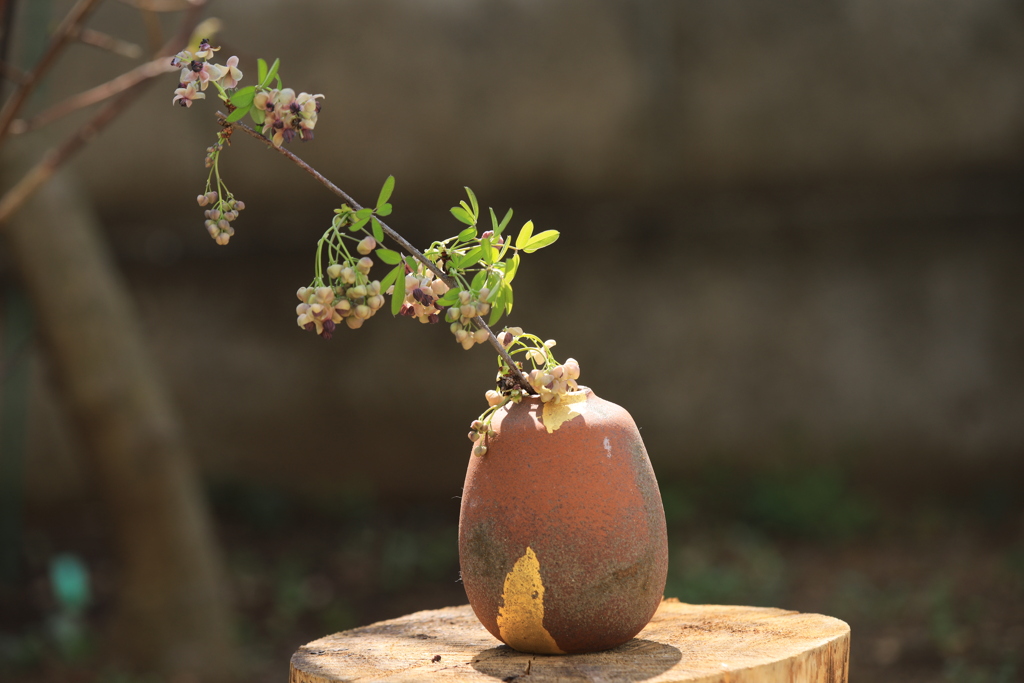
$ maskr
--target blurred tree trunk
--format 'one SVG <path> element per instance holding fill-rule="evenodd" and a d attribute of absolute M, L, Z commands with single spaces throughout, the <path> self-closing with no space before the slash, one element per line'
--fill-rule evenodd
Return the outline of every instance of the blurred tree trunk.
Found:
<path fill-rule="evenodd" d="M 20 271 L 34 308 L 37 323 L 68 409 L 82 434 L 93 478 L 100 489 L 115 531 L 122 560 L 122 582 L 116 631 L 118 652 L 148 666 L 202 681 L 228 678 L 236 661 L 232 639 L 229 600 L 223 584 L 223 568 L 199 482 L 184 442 L 180 425 L 144 343 L 140 318 L 108 251 L 89 205 L 74 189 L 66 177 L 59 176 L 34 197 L 4 229 L 12 259 Z"/>

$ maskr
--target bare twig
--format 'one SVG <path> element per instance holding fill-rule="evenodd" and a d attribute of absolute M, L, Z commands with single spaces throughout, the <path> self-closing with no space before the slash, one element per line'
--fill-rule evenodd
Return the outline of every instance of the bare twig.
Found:
<path fill-rule="evenodd" d="M 149 7 L 153 4 L 151 0 L 143 0 L 138 7 L 144 23 L 151 50 L 154 55 L 158 52 L 162 41 L 162 32 L 159 18 L 156 13 Z"/>
<path fill-rule="evenodd" d="M 107 82 L 72 97 L 46 110 L 30 120 L 15 120 L 11 126 L 11 134 L 16 135 L 25 133 L 38 128 L 75 111 L 92 105 L 114 96 L 146 80 L 162 74 L 177 71 L 166 58 L 160 58 L 141 65 Z"/>
<path fill-rule="evenodd" d="M 189 8 L 196 3 L 192 0 L 118 0 L 122 3 L 136 8 L 143 9 L 153 12 L 158 12 L 165 13 L 181 11 Z"/>
<path fill-rule="evenodd" d="M 19 86 L 24 83 L 26 78 L 24 73 L 14 66 L 3 60 L 0 64 L 0 74 L 6 79 Z"/>
<path fill-rule="evenodd" d="M 119 96 L 97 112 L 88 122 L 69 137 L 59 146 L 51 149 L 24 177 L 0 198 L 0 230 L 4 229 L 8 220 L 38 188 L 48 181 L 61 166 L 116 118 L 135 99 L 142 94 L 143 87 L 163 72 L 158 72 L 145 79 L 140 80 L 121 92 Z M 191 8 L 184 18 L 177 34 L 162 48 L 161 54 L 173 55 L 189 38 L 197 22 L 200 11 L 207 0 L 191 0 Z"/>
<path fill-rule="evenodd" d="M 11 124 L 30 94 L 63 49 L 101 0 L 79 0 L 69 11 L 53 35 L 43 55 L 15 92 L 4 104 L 0 112 L 0 145 L 4 141 L 9 131 Z"/>
<path fill-rule="evenodd" d="M 329 190 L 342 199 L 354 210 L 360 211 L 363 207 L 345 192 L 288 149 L 276 146 L 268 139 L 250 127 L 239 122 L 227 123 L 225 114 L 217 111 L 217 116 L 223 125 L 236 128 L 280 153 L 311 175 Z M 458 288 L 458 283 L 397 232 L 378 217 L 376 219 L 380 224 L 385 233 L 418 261 L 431 271 L 450 288 Z M 491 344 L 511 370 L 523 390 L 529 393 L 533 393 L 527 378 L 511 357 L 481 316 L 475 316 L 472 321 L 480 328 L 486 330 Z"/>
<path fill-rule="evenodd" d="M 130 59 L 141 59 L 144 53 L 143 48 L 136 44 L 122 40 L 99 31 L 83 27 L 78 30 L 75 36 L 82 43 L 97 47 Z"/>

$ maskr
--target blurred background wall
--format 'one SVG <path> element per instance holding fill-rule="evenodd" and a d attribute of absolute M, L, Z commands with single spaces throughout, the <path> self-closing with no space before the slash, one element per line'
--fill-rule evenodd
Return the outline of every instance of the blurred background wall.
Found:
<path fill-rule="evenodd" d="M 523 260 L 512 323 L 560 341 L 556 351 L 581 361 L 583 383 L 633 412 L 659 473 L 681 476 L 710 462 L 756 467 L 785 460 L 837 463 L 884 483 L 1018 466 L 1024 441 L 1024 272 L 1020 266 L 1024 236 L 1024 11 L 1012 1 L 833 0 L 829 2 L 442 0 L 220 0 L 209 12 L 223 21 L 221 58 L 237 53 L 250 84 L 256 57 L 281 57 L 287 85 L 326 95 L 314 142 L 291 148 L 360 201 L 371 201 L 387 174 L 397 176 L 393 225 L 420 245 L 459 229 L 447 211 L 469 184 L 484 204 L 563 233 L 559 244 Z M 442 325 L 428 330 L 384 316 L 326 342 L 294 326 L 295 289 L 309 283 L 316 240 L 328 223 L 335 200 L 293 166 L 249 140 L 237 140 L 223 159 L 224 179 L 247 206 L 228 248 L 209 240 L 194 198 L 204 187 L 203 153 L 216 134 L 212 100 L 188 110 L 170 106 L 174 82 L 169 75 L 72 165 L 107 227 L 204 474 L 211 480 L 241 478 L 326 498 L 367 486 L 388 496 L 458 496 L 469 447 L 463 432 L 480 409 L 495 367 L 489 351 L 462 352 Z M 40 360 L 31 397 L 28 477 L 29 502 L 44 507 L 88 495 L 74 445 Z M 130 67 L 129 61 L 77 45 L 42 94 L 50 102 Z M 141 32 L 138 14 L 112 1 L 99 10 L 91 26 L 120 35 Z"/>

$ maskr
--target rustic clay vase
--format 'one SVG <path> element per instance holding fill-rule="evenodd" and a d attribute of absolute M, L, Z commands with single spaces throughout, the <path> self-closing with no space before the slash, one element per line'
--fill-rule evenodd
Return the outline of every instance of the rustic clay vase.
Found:
<path fill-rule="evenodd" d="M 462 499 L 459 538 L 462 579 L 475 615 L 495 637 L 522 652 L 552 654 L 590 652 L 613 648 L 633 638 L 651 619 L 663 596 L 667 570 L 667 542 L 665 518 L 657 482 L 636 425 L 625 410 L 583 388 L 556 404 L 528 398 L 500 409 L 491 423 L 496 435 L 488 439 L 486 455 L 471 456 Z"/>

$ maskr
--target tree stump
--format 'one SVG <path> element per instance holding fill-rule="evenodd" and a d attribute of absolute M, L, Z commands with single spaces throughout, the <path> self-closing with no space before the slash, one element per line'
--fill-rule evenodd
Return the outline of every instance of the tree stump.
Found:
<path fill-rule="evenodd" d="M 324 637 L 300 648 L 291 659 L 290 683 L 328 683 L 368 679 L 379 681 L 518 681 L 522 683 L 544 683 L 550 681 L 626 681 L 726 683 L 847 683 L 850 628 L 845 622 L 831 617 L 770 608 L 687 604 L 671 599 L 663 601 L 649 625 L 634 639 L 610 651 L 577 655 L 532 655 L 520 653 L 498 642 L 481 626 L 468 605 L 421 612 Z"/>

